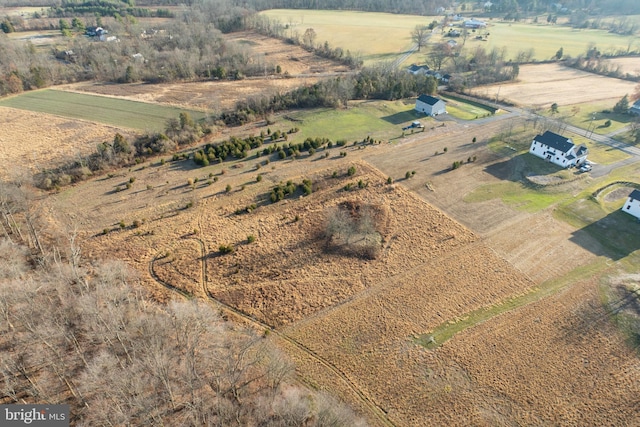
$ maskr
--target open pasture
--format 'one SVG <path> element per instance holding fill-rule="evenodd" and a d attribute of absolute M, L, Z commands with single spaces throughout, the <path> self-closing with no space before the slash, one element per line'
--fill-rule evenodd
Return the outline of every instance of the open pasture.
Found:
<path fill-rule="evenodd" d="M 533 59 L 540 61 L 547 60 L 554 58 L 558 50 L 562 47 L 564 56 L 574 56 L 583 55 L 591 45 L 594 45 L 604 53 L 615 53 L 632 51 L 640 48 L 637 42 L 637 37 L 619 35 L 603 30 L 574 29 L 567 26 L 488 21 L 488 28 L 470 32 L 464 47 L 470 50 L 479 47 L 490 49 L 506 50 L 506 60 L 515 60 L 518 52 L 534 51 Z M 475 36 L 489 33 L 486 41 L 478 41 Z"/>
<path fill-rule="evenodd" d="M 185 110 L 178 108 L 100 96 L 76 93 L 51 89 L 32 91 L 0 100 L 0 106 L 8 107 L 57 115 L 74 119 L 79 119 L 142 131 L 159 131 L 165 128 L 167 119 L 177 118 L 181 112 L 188 112 L 196 120 L 204 118 L 204 113 L 193 110 Z"/>
<path fill-rule="evenodd" d="M 332 47 L 340 47 L 354 54 L 359 53 L 367 65 L 382 61 L 393 61 L 403 52 L 412 46 L 410 32 L 418 25 L 427 25 L 434 20 L 439 20 L 437 16 L 422 16 L 346 11 L 294 10 L 276 9 L 262 12 L 261 14 L 280 21 L 283 25 L 289 25 L 291 34 L 297 33 L 301 39 L 307 28 L 313 28 L 317 35 L 315 43 L 323 44 L 326 40 Z"/>
<path fill-rule="evenodd" d="M 626 94 L 633 94 L 637 83 L 601 76 L 570 68 L 564 67 L 559 64 L 553 63 L 551 64 L 537 64 L 521 66 L 517 81 L 473 88 L 470 93 L 493 99 L 497 97 L 501 100 L 506 100 L 522 107 L 549 109 L 552 103 L 557 103 L 560 107 L 583 103 L 606 102 L 610 103 L 611 107 Z"/>

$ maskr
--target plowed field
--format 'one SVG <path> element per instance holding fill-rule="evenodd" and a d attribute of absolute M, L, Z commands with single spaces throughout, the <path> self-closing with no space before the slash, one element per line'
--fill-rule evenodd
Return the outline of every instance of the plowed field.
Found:
<path fill-rule="evenodd" d="M 512 83 L 497 84 L 473 89 L 472 93 L 492 99 L 498 97 L 502 100 L 506 100 L 522 107 L 535 107 L 548 108 L 553 103 L 563 106 L 584 103 L 611 101 L 612 106 L 626 94 L 633 94 L 637 83 L 597 75 L 557 64 L 542 64 L 538 65 L 521 65 L 517 81 Z"/>

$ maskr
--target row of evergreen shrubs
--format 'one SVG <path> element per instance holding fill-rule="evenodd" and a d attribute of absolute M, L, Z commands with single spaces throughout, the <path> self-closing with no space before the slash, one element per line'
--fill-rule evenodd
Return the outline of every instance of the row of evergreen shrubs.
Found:
<path fill-rule="evenodd" d="M 275 186 L 271 191 L 269 195 L 269 200 L 273 203 L 283 200 L 288 196 L 295 194 L 296 190 L 300 189 L 304 195 L 309 195 L 313 193 L 313 188 L 312 181 L 308 179 L 304 179 L 301 183 L 296 185 L 293 181 L 289 180 L 285 185 L 281 183 Z"/>

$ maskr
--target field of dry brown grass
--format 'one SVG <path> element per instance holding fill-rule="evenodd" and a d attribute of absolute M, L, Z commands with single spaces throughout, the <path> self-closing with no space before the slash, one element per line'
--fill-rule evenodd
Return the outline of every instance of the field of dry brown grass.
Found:
<path fill-rule="evenodd" d="M 625 57 L 623 58 L 615 58 L 607 59 L 606 61 L 613 70 L 619 67 L 620 71 L 626 74 L 633 76 L 640 76 L 640 57 Z"/>
<path fill-rule="evenodd" d="M 457 321 L 476 309 L 495 306 L 534 289 L 542 281 L 568 273 L 572 268 L 592 262 L 596 257 L 585 248 L 569 241 L 572 229 L 545 212 L 535 214 L 518 211 L 497 200 L 469 205 L 462 197 L 480 185 L 500 181 L 485 168 L 501 160 L 481 142 L 504 126 L 499 121 L 473 128 L 479 142 L 471 145 L 469 129 L 451 122 L 437 134 L 416 134 L 394 143 L 347 149 L 348 156 L 313 157 L 273 162 L 256 170 L 257 159 L 198 168 L 190 161 L 144 164 L 111 178 L 102 177 L 65 190 L 49 200 L 47 212 L 80 225 L 85 256 L 126 258 L 160 300 L 173 295 L 159 284 L 168 283 L 197 297 L 211 296 L 241 312 L 258 327 L 272 327 L 280 345 L 292 356 L 304 381 L 316 387 L 327 388 L 360 409 L 374 425 L 480 425 L 598 423 L 607 417 L 623 423 L 632 419 L 629 407 L 617 403 L 633 400 L 640 373 L 633 368 L 636 356 L 625 347 L 612 325 L 601 319 L 597 332 L 578 323 L 601 313 L 597 298 L 597 280 L 584 281 L 536 303 L 502 315 L 459 334 L 435 350 L 426 350 L 414 340 L 444 323 Z M 364 259 L 325 251 L 325 242 L 317 236 L 331 208 L 345 201 L 383 206 L 388 219 L 382 228 L 383 249 L 377 259 Z M 317 185 L 313 195 L 260 206 L 250 214 L 235 212 L 258 201 L 277 183 L 310 178 Z M 594 397 L 598 411 L 581 410 L 564 397 L 570 388 L 584 406 Z M 476 156 L 477 161 L 453 172 L 445 172 L 453 158 Z M 363 180 L 369 186 L 345 192 L 343 186 Z M 219 254 L 221 243 L 236 248 L 232 254 Z M 133 177 L 132 189 L 115 192 Z M 414 178 L 403 180 L 405 170 L 416 170 Z M 350 165 L 356 166 L 356 176 L 344 176 Z M 570 252 L 572 263 L 555 262 Z M 506 359 L 510 359 L 509 371 L 501 372 Z M 397 182 L 388 186 L 386 176 L 392 176 Z M 208 185 L 209 173 L 218 180 Z M 247 241 L 249 234 L 257 238 L 252 244 Z M 199 180 L 190 187 L 187 179 Z"/>
<path fill-rule="evenodd" d="M 276 341 L 296 362 L 301 379 L 312 387 L 329 390 L 355 406 L 374 425 L 635 425 L 640 383 L 637 354 L 630 350 L 609 320 L 600 301 L 598 276 L 572 282 L 538 301 L 501 314 L 465 330 L 431 351 L 416 342 L 439 326 L 461 322 L 474 310 L 489 310 L 535 290 L 542 283 L 599 260 L 598 242 L 585 236 L 581 242 L 571 238 L 575 228 L 554 218 L 549 208 L 531 213 L 495 199 L 470 204 L 463 199 L 476 189 L 510 179 L 500 169 L 514 167 L 488 147 L 487 141 L 515 118 L 496 115 L 496 120 L 481 124 L 449 122 L 440 127 L 383 144 L 341 148 L 348 156 L 340 156 L 334 147 L 326 159 L 321 149 L 316 155 L 264 163 L 264 157 L 199 167 L 190 160 L 161 163 L 157 159 L 64 189 L 42 200 L 40 214 L 52 224 L 77 229 L 85 258 L 124 258 L 138 273 L 143 283 L 160 301 L 178 296 L 167 285 L 195 297 L 210 299 L 225 317 L 269 330 Z M 326 240 L 320 237 L 331 208 L 344 203 L 376 206 L 384 221 L 377 225 L 382 241 L 377 258 L 369 259 L 326 250 Z M 263 200 L 276 184 L 309 178 L 315 183 L 314 192 L 272 204 Z M 25 152 L 5 144 L 5 161 L 20 162 Z M 577 195 L 588 184 L 582 179 L 563 189 Z M 35 133 L 50 132 L 49 121 L 39 120 Z M 80 143 L 66 149 L 82 149 L 93 134 L 81 134 Z M 452 160 L 477 159 L 451 172 Z M 159 101 L 165 89 L 158 86 L 148 100 Z M 220 245 L 233 245 L 234 253 L 220 254 Z M 530 79 L 544 87 L 544 73 Z M 181 102 L 188 106 L 196 97 L 186 94 Z M 249 213 L 240 212 L 255 202 L 258 208 Z M 345 176 L 349 166 L 356 166 L 355 176 Z M 572 77 L 567 77 L 556 84 L 559 91 Z M 405 180 L 406 171 L 416 171 L 414 176 Z M 242 130 L 256 135 L 259 128 Z M 579 75 L 577 83 L 588 85 Z"/>
<path fill-rule="evenodd" d="M 97 144 L 104 141 L 112 141 L 116 132 L 127 135 L 130 131 L 105 125 L 64 118 L 47 114 L 14 109 L 0 106 L 0 125 L 2 129 L 0 136 L 0 162 L 7 167 L 0 168 L 0 178 L 5 178 L 14 172 L 15 168 L 24 167 L 31 173 L 40 168 L 49 168 L 66 161 L 79 155 L 85 155 L 94 151 Z"/>
<path fill-rule="evenodd" d="M 521 66 L 517 82 L 499 84 L 474 88 L 471 93 L 488 98 L 506 100 L 520 107 L 535 108 L 547 108 L 555 102 L 561 105 L 568 105 L 607 101 L 611 101 L 612 105 L 625 95 L 634 93 L 636 83 L 597 75 L 554 63 L 552 64 L 534 64 Z"/>

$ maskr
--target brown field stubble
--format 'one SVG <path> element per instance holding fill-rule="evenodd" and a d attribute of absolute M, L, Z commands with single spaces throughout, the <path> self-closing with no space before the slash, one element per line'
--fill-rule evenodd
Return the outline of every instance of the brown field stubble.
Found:
<path fill-rule="evenodd" d="M 151 260 L 168 252 L 176 261 L 158 259 L 154 273 L 172 284 L 197 295 L 202 284 L 215 296 L 288 334 L 338 369 L 400 425 L 602 424 L 607 417 L 620 424 L 632 424 L 639 380 L 636 355 L 626 349 L 614 328 L 601 315 L 595 281 L 582 282 L 533 304 L 493 318 L 459 334 L 433 352 L 414 344 L 413 338 L 479 308 L 491 306 L 531 290 L 541 280 L 563 274 L 594 259 L 593 253 L 564 242 L 573 231 L 553 218 L 548 211 L 526 214 L 497 200 L 471 205 L 461 199 L 477 186 L 499 180 L 485 171 L 487 166 L 500 160 L 481 143 L 503 126 L 497 122 L 470 130 L 450 123 L 436 136 L 429 132 L 361 151 L 350 147 L 346 158 L 275 161 L 260 170 L 265 180 L 255 183 L 255 172 L 246 161 L 241 169 L 226 164 L 197 169 L 190 160 L 131 171 L 137 178 L 131 190 L 114 193 L 113 188 L 128 181 L 128 174 L 108 179 L 101 178 L 63 191 L 50 211 L 64 212 L 88 231 L 82 235 L 87 256 L 124 258 L 139 271 L 144 281 L 161 299 L 170 296 L 148 275 Z M 384 206 L 388 221 L 381 230 L 384 240 L 382 256 L 372 261 L 324 252 L 321 240 L 314 240 L 328 207 L 354 200 Z M 329 368 L 296 347 L 285 344 L 308 383 L 332 390 L 357 406 L 359 400 Z M 251 214 L 235 215 L 282 180 L 298 182 L 309 177 L 319 186 L 311 196 L 264 205 Z M 469 157 L 478 156 L 478 161 L 447 173 L 452 161 Z M 334 169 L 344 174 L 352 163 L 358 168 L 355 177 L 329 178 Z M 475 233 L 407 191 L 406 187 L 470 227 Z M 347 192 L 342 190 L 346 182 L 369 181 L 369 187 Z M 233 244 L 234 254 L 218 255 L 219 244 Z M 209 170 L 221 179 L 210 186 L 202 184 Z M 147 218 L 139 228 L 128 228 L 136 218 Z M 402 181 L 405 171 L 414 169 L 417 176 Z M 518 254 L 531 254 L 529 262 L 518 263 Z M 186 178 L 201 177 L 193 191 Z M 357 160 L 365 155 L 367 160 L 385 174 Z M 385 185 L 386 177 L 391 176 L 401 184 Z M 560 256 L 572 259 L 575 263 L 556 263 Z M 254 243 L 245 242 L 249 233 L 257 237 Z M 123 231 L 117 225 L 122 218 L 128 225 Z M 202 283 L 202 264 L 206 265 L 206 281 Z M 114 230 L 106 235 L 98 235 L 106 227 Z M 229 194 L 223 190 L 228 183 L 233 188 Z M 600 319 L 596 329 L 590 319 Z M 546 263 L 554 268 L 538 269 Z"/>

